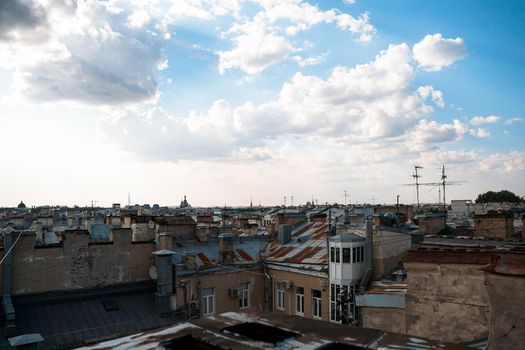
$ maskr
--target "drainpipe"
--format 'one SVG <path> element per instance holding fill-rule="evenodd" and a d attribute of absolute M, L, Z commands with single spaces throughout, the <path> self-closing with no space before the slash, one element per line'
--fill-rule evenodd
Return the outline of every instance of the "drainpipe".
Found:
<path fill-rule="evenodd" d="M 3 267 L 3 278 L 2 299 L 2 303 L 5 320 L 5 327 L 7 336 L 14 336 L 16 332 L 15 315 L 15 310 L 12 301 L 11 297 L 12 277 L 12 252 L 11 252 L 13 243 L 12 240 L 12 232 L 5 232 L 4 237 L 4 254 L 8 254 L 4 256 Z"/>
<path fill-rule="evenodd" d="M 265 301 L 267 304 L 266 311 L 272 312 L 273 310 L 272 305 L 272 296 L 273 292 L 272 285 L 272 280 L 270 276 L 269 276 L 267 272 L 267 267 L 265 263 L 263 266 L 264 270 L 264 274 L 268 281 L 268 285 L 266 289 L 267 297 L 266 299 L 265 297 Z"/>
<path fill-rule="evenodd" d="M 361 293 L 365 292 L 367 286 L 370 279 L 372 275 L 373 253 L 373 232 L 372 219 L 367 217 L 366 224 L 366 244 L 365 249 L 366 253 L 365 258 L 365 269 L 364 274 L 360 282 L 360 291 Z"/>

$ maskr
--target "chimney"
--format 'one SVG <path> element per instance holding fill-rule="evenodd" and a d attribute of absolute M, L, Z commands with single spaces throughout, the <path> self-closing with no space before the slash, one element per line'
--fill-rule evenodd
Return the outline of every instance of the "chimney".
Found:
<path fill-rule="evenodd" d="M 233 234 L 229 233 L 224 233 L 219 235 L 219 263 L 224 264 L 231 264 L 233 261 Z"/>
<path fill-rule="evenodd" d="M 290 225 L 286 225 L 282 224 L 284 225 L 279 225 L 278 236 L 278 243 L 281 245 L 283 245 L 287 243 L 291 240 L 291 231 L 292 233 L 291 227 Z"/>
<path fill-rule="evenodd" d="M 155 302 L 157 310 L 161 316 L 166 316 L 170 314 L 172 310 L 171 307 L 171 296 L 173 293 L 174 278 L 173 277 L 173 267 L 172 258 L 173 252 L 166 250 L 160 250 L 153 253 L 155 256 L 155 262 L 157 273 L 156 283 L 157 291 L 155 294 Z"/>

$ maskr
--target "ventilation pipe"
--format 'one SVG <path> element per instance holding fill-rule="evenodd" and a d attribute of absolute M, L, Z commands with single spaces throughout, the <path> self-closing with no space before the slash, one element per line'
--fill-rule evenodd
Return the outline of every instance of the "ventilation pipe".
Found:
<path fill-rule="evenodd" d="M 366 228 L 365 259 L 365 270 L 362 278 L 360 282 L 360 291 L 361 293 L 365 292 L 367 286 L 370 279 L 372 275 L 373 263 L 373 227 L 371 218 L 366 218 Z"/>
<path fill-rule="evenodd" d="M 11 252 L 13 243 L 12 239 L 12 235 L 13 231 L 9 231 L 4 233 L 4 253 L 8 256 L 4 256 L 3 267 L 3 278 L 2 299 L 2 303 L 3 311 L 5 319 L 5 326 L 6 332 L 8 337 L 14 335 L 16 331 L 15 318 L 15 310 L 12 301 L 11 297 L 12 275 L 12 252 Z"/>

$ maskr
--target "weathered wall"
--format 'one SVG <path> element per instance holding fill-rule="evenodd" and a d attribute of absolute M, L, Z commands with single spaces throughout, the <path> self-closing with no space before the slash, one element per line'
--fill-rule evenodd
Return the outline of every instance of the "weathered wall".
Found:
<path fill-rule="evenodd" d="M 252 268 L 242 271 L 234 271 L 230 270 L 208 274 L 203 274 L 186 277 L 177 277 L 176 286 L 176 303 L 175 308 L 185 308 L 186 303 L 192 300 L 198 301 L 202 304 L 202 289 L 207 288 L 214 288 L 215 298 L 215 314 L 227 312 L 260 312 L 264 310 L 264 295 L 265 277 L 262 268 Z M 240 308 L 239 303 L 239 297 L 229 297 L 229 289 L 238 288 L 244 283 L 249 283 L 249 288 L 250 300 L 248 308 Z M 185 295 L 183 284 L 186 288 L 186 301 L 184 299 Z"/>
<path fill-rule="evenodd" d="M 490 300 L 490 328 L 487 349 L 492 350 L 518 349 L 523 348 L 525 341 L 525 293 L 522 292 L 525 288 L 525 275 L 520 275 L 486 273 L 485 278 L 485 284 Z M 521 265 L 525 259 L 521 258 Z M 519 268 L 523 271 L 523 267 Z"/>
<path fill-rule="evenodd" d="M 68 231 L 65 235 L 63 245 L 52 247 L 35 247 L 36 234 L 23 234 L 13 250 L 13 284 L 11 292 L 13 295 L 92 287 L 121 283 L 148 280 L 149 276 L 149 268 L 155 263 L 152 254 L 156 247 L 153 243 L 141 244 L 131 244 L 131 230 L 117 229 L 112 232 L 112 242 L 101 244 L 89 244 L 87 231 Z"/>
<path fill-rule="evenodd" d="M 384 230 L 374 230 L 373 243 L 373 278 L 378 278 L 390 272 L 402 259 L 407 250 L 411 249 L 411 236 L 407 234 L 403 234 Z"/>
<path fill-rule="evenodd" d="M 312 290 L 321 290 L 321 319 L 329 321 L 329 299 L 328 278 L 300 273 L 279 270 L 269 267 L 268 272 L 272 279 L 271 297 L 272 303 L 272 311 L 276 313 L 291 315 L 296 315 L 295 287 L 304 287 L 304 317 L 309 318 L 313 318 L 312 299 Z M 285 290 L 284 301 L 284 309 L 280 310 L 275 308 L 276 282 L 290 281 L 294 286 L 289 290 Z"/>
<path fill-rule="evenodd" d="M 513 216 L 506 217 L 478 216 L 474 216 L 474 235 L 476 236 L 496 238 L 511 238 L 514 233 L 513 220 Z"/>
<path fill-rule="evenodd" d="M 372 328 L 382 330 L 387 332 L 402 333 L 406 333 L 406 318 L 405 309 L 377 307 L 362 307 L 363 326 L 365 328 Z"/>
<path fill-rule="evenodd" d="M 419 228 L 421 232 L 425 235 L 435 235 L 442 231 L 445 227 L 445 222 L 443 216 L 430 216 L 426 217 L 419 217 Z"/>
<path fill-rule="evenodd" d="M 488 296 L 484 286 L 484 277 L 479 264 L 458 264 L 438 263 L 404 262 L 407 270 L 406 319 L 406 332 L 411 335 L 425 337 L 436 340 L 451 342 L 464 342 L 487 337 L 489 317 Z"/>
<path fill-rule="evenodd" d="M 135 241 L 151 241 L 155 239 L 155 228 L 154 230 L 155 225 L 152 221 L 151 223 L 135 223 L 131 224 L 132 236 L 132 240 Z"/>

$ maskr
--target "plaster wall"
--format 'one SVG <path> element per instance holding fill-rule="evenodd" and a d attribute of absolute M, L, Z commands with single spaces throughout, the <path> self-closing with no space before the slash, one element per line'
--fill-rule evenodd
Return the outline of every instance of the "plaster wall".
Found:
<path fill-rule="evenodd" d="M 12 251 L 13 257 L 13 282 L 11 291 L 13 295 L 27 294 L 51 291 L 94 287 L 129 282 L 149 280 L 149 268 L 155 263 L 152 254 L 156 247 L 153 243 L 141 244 L 131 244 L 131 230 L 117 229 L 112 232 L 112 242 L 100 244 L 90 244 L 87 231 L 67 231 L 62 245 L 54 246 L 35 247 L 36 234 L 23 234 Z"/>
<path fill-rule="evenodd" d="M 405 309 L 377 307 L 362 307 L 363 326 L 365 328 L 373 328 L 388 332 L 401 333 L 406 333 L 406 326 L 405 317 L 406 319 Z"/>
<path fill-rule="evenodd" d="M 317 290 L 321 291 L 321 319 L 329 321 L 329 297 L 328 278 L 315 275 L 275 269 L 270 267 L 268 273 L 272 279 L 271 291 L 272 311 L 275 313 L 287 315 L 296 315 L 296 295 L 295 288 L 300 287 L 304 288 L 304 313 L 301 317 L 310 318 L 314 318 L 313 313 L 312 290 Z M 278 282 L 283 282 L 285 281 L 291 282 L 292 287 L 284 292 L 284 308 L 280 309 L 275 307 L 275 299 Z"/>
<path fill-rule="evenodd" d="M 406 330 L 407 334 L 448 342 L 465 342 L 487 337 L 489 318 L 488 295 L 485 289 L 483 273 L 480 269 L 483 265 L 471 264 L 454 264 L 436 263 L 404 262 L 407 270 L 406 319 Z"/>
<path fill-rule="evenodd" d="M 525 293 L 521 292 L 525 289 L 525 276 L 509 275 L 487 273 L 485 279 L 485 284 L 490 300 L 490 329 L 487 350 L 496 350 L 517 349 L 522 348 L 525 343 Z"/>

